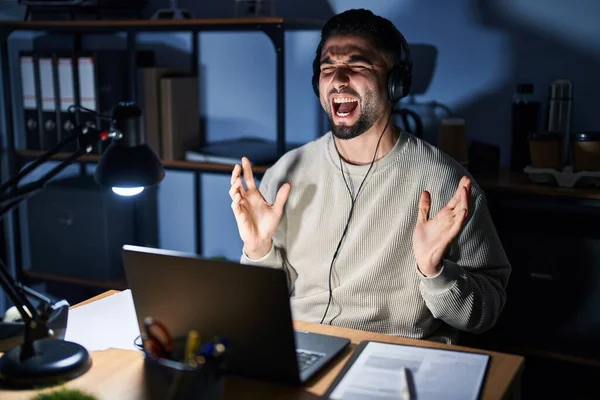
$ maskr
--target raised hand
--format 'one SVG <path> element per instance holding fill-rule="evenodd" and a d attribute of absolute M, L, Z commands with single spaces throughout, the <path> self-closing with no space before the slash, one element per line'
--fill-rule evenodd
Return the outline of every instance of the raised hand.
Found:
<path fill-rule="evenodd" d="M 242 157 L 242 166 L 236 164 L 232 172 L 229 194 L 232 200 L 231 206 L 236 220 L 239 233 L 244 245 L 244 252 L 252 259 L 258 259 L 267 254 L 271 247 L 272 241 L 282 216 L 284 206 L 288 198 L 291 188 L 289 183 L 283 184 L 277 193 L 274 204 L 270 204 L 266 201 L 258 189 L 254 179 L 250 161 L 246 157 Z M 243 170 L 243 178 L 244 186 L 240 175 Z"/>
<path fill-rule="evenodd" d="M 448 247 L 460 231 L 468 214 L 471 191 L 471 181 L 468 177 L 464 176 L 459 183 L 456 192 L 447 205 L 438 212 L 433 219 L 429 219 L 429 213 L 431 205 L 430 192 L 424 191 L 421 195 L 419 202 L 419 209 L 416 226 L 413 235 L 413 249 L 419 270 L 426 276 L 434 276 L 440 272 L 442 258 Z"/>

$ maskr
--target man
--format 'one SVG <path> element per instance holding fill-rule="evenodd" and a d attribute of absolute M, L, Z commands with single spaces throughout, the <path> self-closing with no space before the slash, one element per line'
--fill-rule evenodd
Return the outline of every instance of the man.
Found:
<path fill-rule="evenodd" d="M 330 120 L 331 131 L 319 138 L 287 153 L 266 171 L 258 189 L 247 157 L 233 169 L 229 194 L 243 246 L 242 263 L 283 268 L 287 275 L 294 318 L 407 337 L 456 343 L 457 331 L 483 332 L 494 325 L 505 303 L 505 289 L 510 273 L 510 267 L 488 212 L 483 192 L 460 165 L 431 145 L 389 124 L 392 104 L 388 87 L 388 75 L 393 65 L 401 62 L 402 37 L 391 22 L 366 10 L 349 10 L 333 17 L 324 27 L 315 60 L 315 89 Z"/>

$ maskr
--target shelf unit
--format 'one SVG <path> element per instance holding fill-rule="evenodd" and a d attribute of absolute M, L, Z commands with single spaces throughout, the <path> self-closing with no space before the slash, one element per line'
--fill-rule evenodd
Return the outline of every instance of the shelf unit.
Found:
<path fill-rule="evenodd" d="M 189 32 L 191 36 L 191 74 L 198 74 L 199 45 L 198 34 L 202 32 L 229 32 L 256 31 L 265 33 L 273 44 L 276 56 L 276 147 L 278 156 L 285 154 L 285 31 L 319 30 L 325 22 L 317 20 L 268 17 L 266 18 L 238 18 L 171 20 L 116 20 L 22 21 L 16 20 L 0 21 L 1 59 L 5 124 L 7 128 L 7 146 L 5 154 L 8 164 L 8 176 L 12 176 L 27 162 L 37 158 L 45 152 L 15 148 L 15 135 L 22 132 L 13 132 L 14 127 L 11 82 L 10 71 L 9 46 L 8 41 L 12 33 L 19 31 L 44 32 L 51 34 L 70 34 L 73 39 L 73 52 L 82 51 L 82 36 L 90 34 L 108 34 L 125 33 L 127 38 L 128 74 L 130 84 L 127 89 L 130 99 L 134 100 L 137 92 L 136 61 L 136 38 L 138 33 L 155 32 Z M 184 161 L 163 161 L 164 167 L 169 170 L 190 171 L 194 177 L 194 203 L 196 243 L 196 252 L 202 254 L 201 201 L 200 190 L 202 173 L 230 174 L 232 165 L 200 163 Z M 123 288 L 124 282 L 92 282 L 70 277 L 42 274 L 23 268 L 22 262 L 18 211 L 13 218 L 12 231 L 14 236 L 16 269 L 17 279 L 42 280 L 54 281 L 106 288 Z M 97 155 L 86 155 L 76 161 L 83 167 L 87 163 L 96 163 L 101 157 Z M 268 166 L 257 166 L 254 170 L 258 178 L 263 174 Z M 71 153 L 60 153 L 52 158 L 58 160 L 65 159 Z"/>

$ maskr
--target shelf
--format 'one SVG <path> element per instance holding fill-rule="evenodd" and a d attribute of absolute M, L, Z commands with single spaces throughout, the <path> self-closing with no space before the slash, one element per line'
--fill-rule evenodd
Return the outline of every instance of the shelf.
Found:
<path fill-rule="evenodd" d="M 105 281 L 94 280 L 74 277 L 38 272 L 26 269 L 23 269 L 22 273 L 24 278 L 32 280 L 43 281 L 48 281 L 72 284 L 83 286 L 87 286 L 107 289 L 124 290 L 128 288 L 128 286 L 125 280 Z"/>
<path fill-rule="evenodd" d="M 553 196 L 589 200 L 600 200 L 600 189 L 594 188 L 577 188 L 561 187 L 534 183 L 529 181 L 527 174 L 506 169 L 502 169 L 498 174 L 489 175 L 474 176 L 475 179 L 485 192 L 490 192 L 511 193 L 516 194 Z"/>
<path fill-rule="evenodd" d="M 233 165 L 223 164 L 216 164 L 192 162 L 183 160 L 167 160 L 161 161 L 166 169 L 177 170 L 222 173 L 231 173 L 233 169 Z M 25 159 L 34 160 L 46 153 L 45 152 L 36 150 L 16 150 L 17 155 Z M 94 154 L 90 154 L 88 155 L 84 155 L 76 160 L 75 163 L 82 162 L 90 162 L 95 163 L 99 161 L 102 156 Z M 62 152 L 52 157 L 52 160 L 63 160 L 70 156 L 72 153 Z M 269 166 L 254 166 L 252 171 L 256 174 L 263 174 Z"/>
<path fill-rule="evenodd" d="M 150 20 L 146 19 L 124 20 L 69 20 L 27 21 L 10 20 L 0 21 L 0 30 L 11 31 L 42 31 L 79 32 L 84 31 L 88 33 L 113 33 L 117 31 L 226 31 L 237 30 L 241 31 L 263 29 L 271 27 L 281 27 L 287 30 L 312 30 L 321 28 L 324 22 L 319 20 L 275 17 L 267 17 L 265 18 L 227 18 L 205 19 L 173 20 Z"/>

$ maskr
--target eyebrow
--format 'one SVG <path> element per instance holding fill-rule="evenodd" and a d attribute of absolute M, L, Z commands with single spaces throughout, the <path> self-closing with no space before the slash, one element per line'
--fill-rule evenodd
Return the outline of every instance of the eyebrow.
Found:
<path fill-rule="evenodd" d="M 352 55 L 348 58 L 347 63 L 352 63 L 361 62 L 366 63 L 370 65 L 374 65 L 373 63 L 368 57 L 360 55 L 354 54 L 356 55 Z M 333 62 L 329 56 L 327 56 L 321 60 L 321 64 L 333 64 Z"/>

